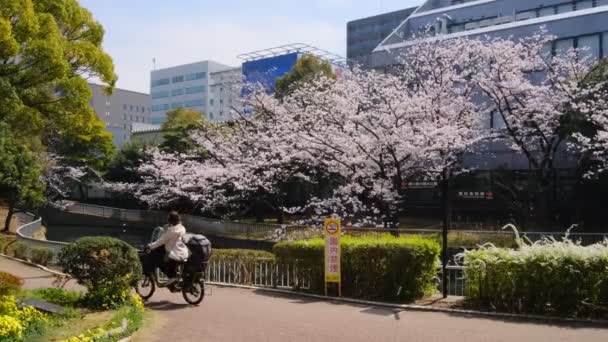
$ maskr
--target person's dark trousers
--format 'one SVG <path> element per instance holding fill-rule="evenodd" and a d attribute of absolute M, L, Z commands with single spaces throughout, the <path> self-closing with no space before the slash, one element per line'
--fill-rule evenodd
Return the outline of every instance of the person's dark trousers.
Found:
<path fill-rule="evenodd" d="M 164 248 L 158 248 L 153 250 L 142 258 L 142 266 L 144 274 L 153 273 L 156 268 L 160 268 L 164 273 L 164 264 L 163 260 L 165 253 Z"/>
<path fill-rule="evenodd" d="M 165 269 L 164 273 L 170 278 L 173 278 L 177 276 L 177 268 L 179 264 L 179 262 L 169 258 L 167 258 L 167 260 L 165 264 Z"/>

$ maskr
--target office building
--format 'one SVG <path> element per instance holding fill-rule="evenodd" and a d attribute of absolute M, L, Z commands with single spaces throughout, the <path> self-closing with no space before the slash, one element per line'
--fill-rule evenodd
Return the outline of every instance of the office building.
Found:
<path fill-rule="evenodd" d="M 149 94 L 137 92 L 116 88 L 111 95 L 106 94 L 104 86 L 95 84 L 90 84 L 93 94 L 90 104 L 96 113 L 99 119 L 104 122 L 106 126 L 106 130 L 112 133 L 114 145 L 118 147 L 130 141 L 131 133 L 131 129 L 135 123 L 151 123 L 151 111 L 150 98 Z"/>
<path fill-rule="evenodd" d="M 347 59 L 350 66 L 356 64 L 365 69 L 371 65 L 371 56 L 374 49 L 387 37 L 406 19 L 416 10 L 416 7 L 378 15 L 348 22 L 347 25 Z"/>
<path fill-rule="evenodd" d="M 579 0 L 575 1 L 553 0 L 428 0 L 399 25 L 397 29 L 375 48 L 372 58 L 372 68 L 381 69 L 395 63 L 400 51 L 412 44 L 411 37 L 415 35 L 439 36 L 443 39 L 466 36 L 475 38 L 484 36 L 508 38 L 514 38 L 530 36 L 540 31 L 543 26 L 549 33 L 557 38 L 547 49 L 555 53 L 571 47 L 588 47 L 590 52 L 595 58 L 608 57 L 608 38 L 608 0 Z"/>
<path fill-rule="evenodd" d="M 242 69 L 242 76 L 246 86 L 244 90 L 244 95 L 252 89 L 247 85 L 254 84 L 261 84 L 269 94 L 274 92 L 276 79 L 283 76 L 292 70 L 299 58 L 305 55 L 313 55 L 322 60 L 330 63 L 336 73 L 347 66 L 344 58 L 335 54 L 317 48 L 306 44 L 296 43 L 243 54 L 237 57 L 243 60 Z"/>
<path fill-rule="evenodd" d="M 228 121 L 238 116 L 238 113 L 242 111 L 242 106 L 241 95 L 243 83 L 242 71 L 241 67 L 236 67 L 210 73 L 209 100 L 208 119 L 214 121 Z"/>
<path fill-rule="evenodd" d="M 209 86 L 213 84 L 211 78 L 211 74 L 235 68 L 211 61 L 203 61 L 194 63 L 171 67 L 152 71 L 151 74 L 151 83 L 150 94 L 151 96 L 152 124 L 160 124 L 164 122 L 167 112 L 173 109 L 180 108 L 190 108 L 206 114 L 212 112 L 211 103 L 215 106 L 216 98 L 209 93 Z M 208 114 L 207 118 L 215 121 L 216 119 L 211 119 Z"/>

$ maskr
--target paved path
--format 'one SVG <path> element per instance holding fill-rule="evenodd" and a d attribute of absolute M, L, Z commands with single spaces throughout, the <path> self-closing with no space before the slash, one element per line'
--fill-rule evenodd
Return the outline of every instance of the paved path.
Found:
<path fill-rule="evenodd" d="M 164 341 L 181 342 L 194 341 L 249 342 L 330 341 L 334 342 L 377 341 L 389 342 L 416 341 L 476 342 L 509 341 L 523 342 L 530 341 L 567 341 L 608 342 L 608 329 L 579 325 L 555 325 L 463 316 L 440 313 L 415 312 L 331 302 L 254 290 L 212 287 L 212 294 L 207 296 L 199 307 L 186 306 L 180 294 L 172 294 L 161 288 L 146 305 L 158 316 L 151 326 L 136 335 L 135 341 Z M 54 277 L 41 270 L 0 257 L 0 270 L 14 273 L 24 278 L 26 288 L 50 287 Z"/>
<path fill-rule="evenodd" d="M 38 268 L 24 264 L 20 262 L 11 260 L 0 256 L 0 271 L 11 273 L 20 277 L 24 280 L 23 288 L 30 289 L 52 287 L 54 287 L 53 283 L 56 279 L 55 275 Z M 77 284 L 74 280 L 69 280 L 65 287 L 65 289 L 82 291 L 84 288 Z"/>
<path fill-rule="evenodd" d="M 456 316 L 448 314 L 405 311 L 322 301 L 261 291 L 214 287 L 212 296 L 207 296 L 200 307 L 190 307 L 184 304 L 181 294 L 171 294 L 164 290 L 157 291 L 148 304 L 149 309 L 164 313 L 166 321 L 157 328 L 151 341 L 245 341 L 249 342 L 276 341 L 366 341 L 447 341 L 451 342 L 464 341 L 470 342 L 513 341 L 521 342 L 530 341 L 567 341 L 608 342 L 608 330 L 578 325 L 560 326 L 534 323 L 512 322 L 484 318 Z"/>

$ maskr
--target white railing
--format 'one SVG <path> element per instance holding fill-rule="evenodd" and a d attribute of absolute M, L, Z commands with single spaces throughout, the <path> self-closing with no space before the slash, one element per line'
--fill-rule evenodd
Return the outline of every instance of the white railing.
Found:
<path fill-rule="evenodd" d="M 225 261 L 223 260 L 210 262 L 206 272 L 206 280 L 211 283 L 233 285 L 243 285 L 261 287 L 293 289 L 308 289 L 310 286 L 310 280 L 302 278 L 295 266 L 285 265 L 279 265 L 270 259 L 258 259 L 253 262 Z"/>

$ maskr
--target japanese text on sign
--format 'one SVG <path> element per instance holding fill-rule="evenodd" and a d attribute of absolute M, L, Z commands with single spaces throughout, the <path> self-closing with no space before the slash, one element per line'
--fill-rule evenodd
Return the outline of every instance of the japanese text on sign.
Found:
<path fill-rule="evenodd" d="M 339 219 L 326 219 L 324 224 L 325 244 L 325 282 L 335 282 L 339 283 L 341 281 L 340 264 L 340 238 L 341 228 Z"/>

